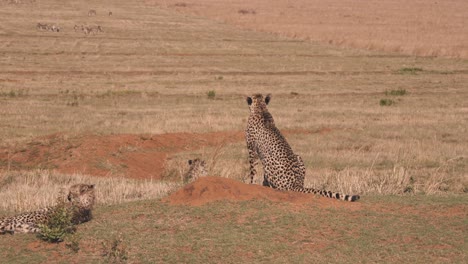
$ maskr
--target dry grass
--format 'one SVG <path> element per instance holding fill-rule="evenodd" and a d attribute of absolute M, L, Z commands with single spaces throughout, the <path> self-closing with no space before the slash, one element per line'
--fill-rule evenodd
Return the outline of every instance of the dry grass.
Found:
<path fill-rule="evenodd" d="M 449 162 L 444 164 L 430 164 L 411 162 L 406 162 L 395 157 L 380 158 L 380 154 L 372 158 L 366 153 L 359 153 L 365 147 L 353 148 L 345 157 L 337 158 L 336 150 L 324 149 L 323 157 L 319 159 L 315 158 L 318 154 L 311 152 L 304 151 L 304 147 L 312 136 L 306 136 L 289 136 L 289 140 L 296 152 L 306 160 L 307 169 L 305 183 L 306 187 L 329 190 L 349 194 L 372 195 L 412 195 L 419 194 L 434 195 L 450 193 L 461 193 L 466 192 L 468 185 L 468 179 L 464 173 L 464 161 L 460 160 L 453 163 Z M 215 148 L 208 148 L 193 152 L 184 152 L 173 156 L 167 164 L 165 175 L 166 179 L 180 180 L 188 168 L 187 160 L 196 157 L 200 157 L 207 162 L 209 174 L 238 180 L 246 183 L 250 182 L 248 165 L 245 158 L 248 154 L 244 143 L 221 145 Z M 260 165 L 255 183 L 262 184 L 262 169 Z M 325 148 L 323 144 L 315 149 Z"/>
<path fill-rule="evenodd" d="M 243 28 L 255 31 L 268 32 L 289 37 L 314 41 L 347 47 L 375 50 L 421 56 L 440 56 L 460 58 L 468 58 L 468 17 L 466 13 L 468 4 L 465 0 L 437 1 L 414 0 L 410 1 L 398 0 L 391 1 L 325 0 L 302 0 L 298 1 L 280 0 L 273 1 L 265 0 L 237 0 L 233 1 L 193 0 L 183 1 L 186 5 L 182 8 L 174 4 L 178 0 L 155 0 L 151 2 L 186 13 L 208 17 L 215 20 L 237 25 Z"/>
<path fill-rule="evenodd" d="M 78 183 L 96 184 L 97 203 L 101 205 L 119 204 L 126 202 L 138 200 L 157 199 L 180 187 L 182 185 L 172 182 L 150 181 L 152 180 L 140 181 L 113 177 L 106 178 L 89 176 L 80 174 L 72 175 L 62 174 L 44 170 L 36 170 L 32 171 L 25 171 L 5 172 L 0 174 L 0 211 L 7 211 L 14 213 L 35 210 L 47 206 L 53 205 L 59 196 L 61 191 L 66 192 L 71 185 Z"/>

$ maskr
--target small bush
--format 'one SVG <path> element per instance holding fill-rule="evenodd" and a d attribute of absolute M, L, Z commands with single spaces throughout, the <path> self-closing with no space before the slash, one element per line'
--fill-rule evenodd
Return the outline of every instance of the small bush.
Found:
<path fill-rule="evenodd" d="M 389 106 L 395 104 L 395 102 L 391 99 L 381 99 L 380 101 L 380 105 L 383 106 Z"/>
<path fill-rule="evenodd" d="M 11 90 L 8 92 L 0 92 L 0 96 L 3 97 L 10 97 L 12 98 L 17 97 L 21 97 L 25 95 L 27 95 L 28 92 L 23 90 Z"/>
<path fill-rule="evenodd" d="M 59 198 L 59 201 L 54 211 L 50 213 L 49 218 L 45 223 L 38 225 L 41 231 L 38 235 L 39 238 L 43 240 L 48 242 L 55 243 L 62 242 L 66 236 L 75 232 L 76 228 L 72 222 L 73 214 L 72 209 L 68 208 L 63 200 Z"/>
<path fill-rule="evenodd" d="M 401 74 L 416 74 L 423 71 L 423 69 L 422 68 L 410 67 L 404 67 L 406 68 L 402 68 L 397 71 Z"/>
<path fill-rule="evenodd" d="M 102 242 L 103 252 L 103 256 L 107 258 L 107 262 L 110 263 L 124 263 L 127 261 L 128 257 L 126 247 L 123 242 L 123 238 L 120 234 L 118 238 L 114 238 L 110 243 L 108 242 Z"/>
<path fill-rule="evenodd" d="M 216 92 L 213 90 L 209 91 L 208 90 L 207 95 L 208 99 L 214 99 L 216 95 Z"/>
<path fill-rule="evenodd" d="M 404 89 L 399 89 L 397 90 L 386 91 L 385 94 L 385 95 L 398 96 L 402 96 L 406 94 L 406 90 Z"/>
<path fill-rule="evenodd" d="M 66 243 L 66 247 L 72 250 L 74 253 L 78 253 L 80 249 L 79 240 L 79 239 L 76 235 L 72 235 L 67 239 Z"/>
<path fill-rule="evenodd" d="M 252 14 L 254 14 L 252 15 L 256 14 L 256 11 L 253 9 L 242 9 L 238 10 L 238 13 L 243 15 Z"/>

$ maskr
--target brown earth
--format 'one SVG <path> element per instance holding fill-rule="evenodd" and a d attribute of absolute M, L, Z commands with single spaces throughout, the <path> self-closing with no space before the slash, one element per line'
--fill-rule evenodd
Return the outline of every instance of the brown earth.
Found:
<path fill-rule="evenodd" d="M 281 191 L 258 185 L 247 184 L 231 179 L 225 178 L 208 176 L 210 177 L 203 177 L 163 199 L 163 201 L 173 205 L 183 205 L 198 206 L 217 201 L 238 201 L 261 200 L 266 200 L 274 202 L 286 203 L 295 205 L 312 204 L 324 207 L 340 207 L 345 206 L 352 209 L 359 209 L 362 204 L 356 203 L 350 203 L 323 197 L 319 197 L 312 194 L 307 194 L 291 192 Z"/>
<path fill-rule="evenodd" d="M 194 133 L 174 133 L 154 135 L 131 135 L 127 134 L 115 135 L 88 135 L 72 136 L 65 134 L 55 134 L 37 138 L 25 144 L 13 147 L 0 147 L 0 170 L 37 169 L 35 168 L 54 169 L 63 173 L 78 173 L 97 176 L 121 176 L 138 179 L 161 179 L 166 161 L 169 156 L 178 152 L 194 150 L 204 147 L 214 147 L 223 144 L 244 141 L 244 135 L 243 131 L 232 131 L 230 132 L 216 132 L 200 134 Z M 328 127 L 314 132 L 301 130 L 294 130 L 284 131 L 285 134 L 312 133 L 329 133 Z"/>

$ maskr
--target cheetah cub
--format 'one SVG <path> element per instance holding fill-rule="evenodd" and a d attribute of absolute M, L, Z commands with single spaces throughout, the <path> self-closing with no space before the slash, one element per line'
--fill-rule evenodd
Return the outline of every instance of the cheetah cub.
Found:
<path fill-rule="evenodd" d="M 183 178 L 184 179 L 184 183 L 190 183 L 196 180 L 200 177 L 207 176 L 207 172 L 205 166 L 205 161 L 198 158 L 197 158 L 193 160 L 188 160 L 189 168 L 189 170 L 185 174 Z"/>

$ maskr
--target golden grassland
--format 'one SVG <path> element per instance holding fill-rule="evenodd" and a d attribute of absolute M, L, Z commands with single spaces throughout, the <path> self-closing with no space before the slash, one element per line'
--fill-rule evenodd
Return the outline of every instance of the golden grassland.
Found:
<path fill-rule="evenodd" d="M 44 170 L 33 170 L 35 171 L 10 172 L 0 174 L 1 187 L 0 198 L 1 201 L 0 206 L 1 210 L 12 212 L 20 212 L 36 210 L 39 208 L 54 205 L 60 195 L 68 193 L 68 187 L 74 184 L 86 182 L 95 184 L 96 188 L 96 198 L 99 205 L 119 204 L 125 202 L 140 200 L 157 199 L 180 187 L 180 183 L 145 180 L 134 180 L 125 178 L 107 177 L 96 177 L 79 174 L 62 174 Z"/>
<path fill-rule="evenodd" d="M 462 0 L 440 1 L 411 0 L 373 1 L 343 0 L 301 0 L 297 1 L 283 0 L 239 0 L 229 1 L 207 0 L 152 0 L 151 3 L 185 13 L 209 17 L 218 21 L 236 25 L 242 28 L 262 32 L 268 32 L 289 37 L 314 41 L 347 47 L 375 50 L 421 56 L 440 56 L 458 58 L 468 58 L 468 2 Z"/>
<path fill-rule="evenodd" d="M 269 108 L 279 129 L 300 129 L 325 132 L 289 136 L 288 140 L 297 154 L 301 155 L 307 166 L 307 185 L 363 194 L 463 193 L 467 191 L 468 107 L 468 62 L 463 59 L 420 57 L 377 51 L 346 49 L 276 35 L 248 31 L 200 17 L 184 15 L 147 1 L 60 1 L 46 0 L 11 4 L 0 2 L 0 120 L 0 145 L 15 147 L 40 136 L 60 132 L 70 135 L 99 134 L 237 131 L 244 129 L 248 114 L 244 96 L 251 93 L 273 93 Z M 179 180 L 187 158 L 199 154 L 208 160 L 211 174 L 243 180 L 247 174 L 247 154 L 243 142 L 221 147 L 177 154 L 168 161 L 167 178 Z M 149 188 L 162 189 L 154 194 L 141 194 L 140 199 L 153 198 L 168 192 L 172 185 L 141 183 Z M 87 35 L 73 29 L 74 25 L 102 26 L 103 32 Z M 49 172 L 2 172 L 2 186 L 8 186 L 3 180 L 26 175 L 41 175 Z M 40 31 L 35 28 L 38 22 L 56 24 L 62 28 L 60 32 Z M 114 180 L 125 189 L 127 184 L 141 188 L 140 183 Z M 13 210 L 19 210 L 35 207 L 26 203 Z M 90 7 L 98 11 L 96 16 L 87 16 Z M 262 10 L 253 6 L 257 10 L 256 19 L 263 19 Z M 25 179 L 25 186 L 35 185 L 34 181 Z M 7 201 L 1 210 L 11 206 L 14 201 Z M 18 191 L 18 200 L 28 200 Z M 120 202 L 117 198 L 110 197 L 109 203 Z M 54 200 L 51 196 L 48 202 L 37 201 L 39 206 Z M 438 48 L 427 48 L 432 55 Z M 403 47 L 407 41 L 402 40 L 397 43 Z M 13 194 L 7 194 L 8 199 L 16 199 Z M 61 187 L 54 183 L 52 189 L 57 190 Z M 441 37 L 441 46 L 448 39 Z M 64 180 L 62 187 L 72 183 Z M 206 95 L 214 90 L 214 97 Z M 380 35 L 372 38 L 381 41 Z M 392 105 L 383 105 L 382 100 Z M 403 95 L 394 91 L 405 91 Z M 46 182 L 42 188 L 48 189 Z"/>

